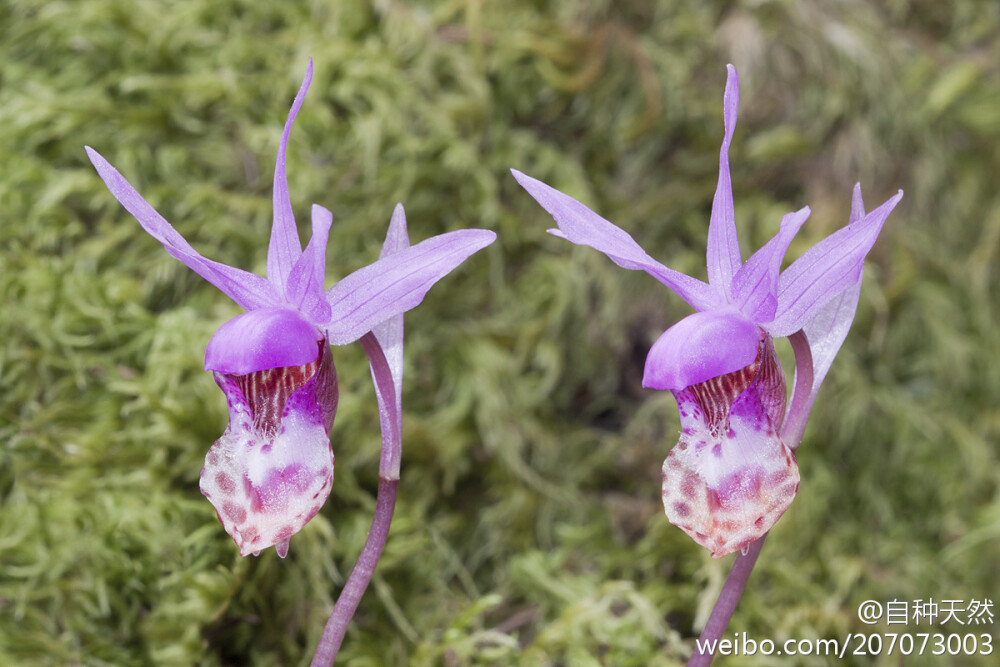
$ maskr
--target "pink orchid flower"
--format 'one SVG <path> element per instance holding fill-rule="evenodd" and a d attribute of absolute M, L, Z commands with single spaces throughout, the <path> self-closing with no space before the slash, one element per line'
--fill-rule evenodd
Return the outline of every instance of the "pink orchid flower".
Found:
<path fill-rule="evenodd" d="M 208 451 L 199 486 L 244 556 L 274 545 L 279 556 L 286 556 L 290 539 L 320 510 L 332 488 L 334 461 L 329 438 L 338 402 L 337 376 L 329 346 L 350 344 L 374 331 L 374 340 L 386 346 L 394 391 L 377 390 L 380 406 L 398 413 L 399 380 L 401 371 L 402 313 L 418 305 L 430 288 L 470 256 L 496 239 L 493 231 L 472 229 L 449 232 L 409 246 L 402 205 L 396 207 L 381 259 L 346 276 L 327 291 L 324 286 L 326 248 L 332 213 L 319 205 L 312 206 L 312 236 L 303 251 L 293 215 L 286 179 L 286 152 L 290 131 L 311 83 L 312 60 L 292 105 L 279 144 L 273 184 L 274 215 L 267 257 L 267 278 L 204 258 L 98 153 L 87 146 L 89 158 L 113 195 L 165 249 L 248 311 L 223 324 L 207 344 L 205 364 L 228 399 L 229 427 Z M 383 467 L 388 478 L 399 479 L 398 446 Z"/>
<path fill-rule="evenodd" d="M 737 72 L 730 64 L 724 98 L 724 138 L 721 149 L 719 177 L 709 224 L 707 256 L 708 283 L 668 268 L 651 257 L 625 232 L 570 197 L 513 169 L 514 177 L 556 221 L 559 229 L 548 230 L 555 236 L 599 250 L 624 269 L 646 271 L 697 310 L 661 334 L 648 353 L 642 386 L 673 392 L 678 404 L 682 428 L 678 443 L 669 453 L 662 468 L 662 497 L 667 518 L 718 558 L 744 548 L 765 534 L 788 508 L 799 487 L 799 473 L 794 454 L 815 396 L 851 325 L 858 301 L 865 257 L 873 246 L 890 212 L 902 198 L 902 190 L 870 213 L 865 213 L 859 185 L 855 187 L 849 223 L 809 249 L 782 272 L 780 268 L 788 246 L 810 213 L 808 206 L 783 217 L 776 235 L 743 263 L 736 228 L 727 151 L 736 125 L 739 92 Z M 774 337 L 791 337 L 797 358 L 796 389 L 786 415 L 786 382 L 772 343 Z"/>

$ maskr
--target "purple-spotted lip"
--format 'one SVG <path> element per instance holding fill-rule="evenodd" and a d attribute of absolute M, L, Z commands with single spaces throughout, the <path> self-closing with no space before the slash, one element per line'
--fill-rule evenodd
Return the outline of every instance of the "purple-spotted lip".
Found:
<path fill-rule="evenodd" d="M 253 310 L 235 317 L 221 326 L 208 343 L 205 359 L 205 370 L 239 375 L 275 368 L 303 366 L 317 360 L 317 344 L 324 340 L 324 334 L 297 311 L 287 307 L 267 307 Z"/>
<path fill-rule="evenodd" d="M 737 371 L 752 364 L 757 357 L 760 341 L 767 335 L 760 327 L 734 309 L 698 312 L 682 319 L 662 334 L 649 351 L 644 369 L 643 386 L 648 388 L 677 391 L 702 382 Z"/>

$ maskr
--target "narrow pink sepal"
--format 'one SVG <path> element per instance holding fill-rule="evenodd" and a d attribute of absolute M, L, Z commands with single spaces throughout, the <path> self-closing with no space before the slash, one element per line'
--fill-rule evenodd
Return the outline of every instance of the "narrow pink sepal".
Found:
<path fill-rule="evenodd" d="M 727 67 L 727 82 L 724 94 L 724 138 L 720 152 L 718 185 L 713 200 L 708 237 L 707 264 L 709 283 L 728 299 L 733 278 L 742 263 L 736 226 L 728 153 L 737 121 L 739 101 L 739 83 L 737 71 L 730 63 Z"/>
<path fill-rule="evenodd" d="M 774 337 L 788 336 L 802 328 L 817 310 L 860 279 L 865 257 L 874 244 L 888 216 L 903 196 L 901 191 L 874 210 L 830 235 L 807 251 L 781 273 L 778 283 L 778 309 L 773 321 L 763 325 Z"/>
<path fill-rule="evenodd" d="M 862 194 L 860 182 L 859 182 L 854 185 L 852 196 L 852 207 L 849 219 L 849 224 L 852 224 L 864 218 L 866 214 Z"/>
<path fill-rule="evenodd" d="M 326 295 L 335 316 L 326 329 L 331 344 L 342 345 L 355 341 L 381 323 L 395 315 L 411 309 L 419 304 L 432 286 L 477 251 L 491 244 L 496 238 L 496 234 L 490 230 L 464 229 L 432 237 L 352 273 L 337 283 Z"/>
<path fill-rule="evenodd" d="M 289 274 L 302 252 L 301 246 L 291 205 L 287 181 L 286 160 L 288 140 L 296 117 L 303 103 L 313 76 L 313 63 L 311 57 L 308 62 L 306 74 L 289 112 L 280 141 L 276 160 L 273 184 L 273 220 L 267 259 L 267 276 L 278 288 L 279 292 L 284 293 Z"/>
<path fill-rule="evenodd" d="M 314 204 L 312 208 L 312 234 L 306 249 L 295 263 L 288 277 L 286 293 L 289 302 L 305 314 L 315 323 L 321 326 L 330 320 L 332 312 L 325 296 L 324 284 L 325 272 L 325 257 L 329 233 L 332 223 L 332 213 L 324 207 Z"/>
<path fill-rule="evenodd" d="M 758 323 L 766 323 L 773 319 L 777 308 L 777 288 L 781 264 L 790 243 L 810 214 L 808 206 L 782 217 L 778 233 L 747 260 L 734 276 L 732 286 L 732 301 L 748 319 Z"/>
<path fill-rule="evenodd" d="M 578 201 L 540 181 L 511 168 L 511 173 L 521 186 L 554 218 L 560 229 L 548 232 L 578 245 L 586 245 L 601 252 L 618 265 L 626 269 L 646 271 L 673 291 L 697 310 L 708 310 L 720 303 L 720 297 L 709 285 L 699 280 L 668 268 L 650 257 L 629 234 L 600 216 Z"/>
<path fill-rule="evenodd" d="M 811 394 L 813 399 L 818 391 L 849 331 L 856 313 L 863 276 L 863 271 L 857 282 L 846 289 L 813 313 L 812 317 L 802 328 L 809 344 L 813 362 L 813 380 Z"/>
<path fill-rule="evenodd" d="M 109 190 L 128 212 L 133 215 L 144 229 L 165 247 L 168 252 L 231 298 L 246 311 L 278 304 L 279 300 L 278 294 L 266 280 L 257 275 L 204 258 L 147 202 L 137 192 L 119 172 L 98 153 L 87 145 L 85 149 L 92 163 Z"/>
<path fill-rule="evenodd" d="M 848 334 L 857 309 L 863 277 L 863 269 L 857 281 L 835 296 L 824 305 L 814 311 L 809 320 L 803 325 L 802 330 L 808 350 L 808 360 L 800 360 L 796 340 L 792 340 L 797 362 L 792 395 L 793 397 L 783 429 L 785 440 L 793 450 L 797 448 L 804 433 L 806 423 L 813 404 L 823 381 Z M 856 184 L 853 193 L 849 224 L 854 224 L 866 216 L 860 185 Z M 804 372 L 800 378 L 799 368 L 802 363 L 808 363 L 812 372 Z M 804 381 L 809 385 L 804 387 L 798 385 Z M 800 394 L 804 389 L 806 393 L 799 399 Z"/>
<path fill-rule="evenodd" d="M 850 329 L 856 313 L 864 273 L 863 267 L 856 282 L 832 298 L 823 306 L 815 311 L 802 328 L 809 344 L 813 363 L 813 377 L 810 404 L 815 397 Z M 852 208 L 849 220 L 849 225 L 862 220 L 866 215 L 862 196 L 860 182 L 853 187 Z"/>
<path fill-rule="evenodd" d="M 404 318 L 402 313 L 391 317 L 373 328 L 373 333 L 382 349 L 391 373 L 395 392 L 395 402 L 397 413 L 401 411 L 401 398 L 403 363 Z M 396 203 L 379 259 L 388 258 L 410 247 L 404 208 L 401 203 Z M 387 404 L 383 397 L 379 397 L 380 404 Z"/>

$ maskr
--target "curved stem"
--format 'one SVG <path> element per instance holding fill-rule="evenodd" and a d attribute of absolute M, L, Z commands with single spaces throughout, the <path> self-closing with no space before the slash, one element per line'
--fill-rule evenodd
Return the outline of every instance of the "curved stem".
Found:
<path fill-rule="evenodd" d="M 374 516 L 365 544 L 328 620 L 311 663 L 311 667 L 331 667 L 341 646 L 348 626 L 370 581 L 386 543 L 396 501 L 398 485 L 398 464 L 401 453 L 400 423 L 398 407 L 391 372 L 381 347 L 373 334 L 368 332 L 360 341 L 369 358 L 377 393 L 380 399 L 380 418 L 382 434 L 382 451 L 380 459 L 379 485 Z M 391 401 L 391 406 L 385 404 L 386 400 Z"/>
<path fill-rule="evenodd" d="M 781 431 L 782 439 L 789 448 L 795 450 L 801 442 L 815 396 L 813 391 L 814 375 L 812 352 L 804 331 L 800 330 L 788 337 L 795 356 L 796 365 L 793 395 Z"/>
<path fill-rule="evenodd" d="M 767 536 L 766 533 L 747 547 L 746 553 L 739 553 L 718 597 L 708 620 L 695 645 L 695 651 L 687 664 L 688 667 L 705 667 L 712 662 L 714 650 L 718 641 L 726 631 L 730 620 L 738 603 Z M 707 648 L 705 652 L 700 651 L 701 646 Z"/>
<path fill-rule="evenodd" d="M 767 536 L 766 532 L 738 555 L 718 597 L 709 618 L 696 643 L 694 653 L 687 663 L 688 667 L 706 667 L 712 662 L 714 649 L 726 630 L 762 548 Z M 793 450 L 797 447 L 802 437 L 815 394 L 811 391 L 814 377 L 812 352 L 804 332 L 800 330 L 789 337 L 795 355 L 796 373 L 792 398 L 781 429 L 782 440 Z M 708 649 L 704 654 L 702 648 Z"/>

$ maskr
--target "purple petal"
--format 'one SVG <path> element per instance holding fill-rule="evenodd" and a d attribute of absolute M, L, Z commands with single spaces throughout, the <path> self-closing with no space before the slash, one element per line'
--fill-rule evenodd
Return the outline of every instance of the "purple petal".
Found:
<path fill-rule="evenodd" d="M 765 327 L 774 337 L 787 336 L 802 328 L 821 307 L 860 279 L 864 259 L 876 240 L 888 216 L 904 194 L 900 192 L 860 219 L 835 232 L 808 250 L 780 275 L 778 285 L 778 309 L 774 320 Z"/>
<path fill-rule="evenodd" d="M 732 300 L 742 313 L 754 322 L 761 323 L 768 322 L 774 318 L 777 305 L 776 295 L 781 264 L 790 243 L 811 212 L 808 206 L 796 212 L 787 214 L 782 218 L 778 233 L 747 260 L 734 276 L 732 286 Z"/>
<path fill-rule="evenodd" d="M 397 412 L 401 412 L 401 396 L 403 365 L 403 339 L 404 329 L 403 314 L 399 313 L 387 319 L 372 330 L 383 351 L 390 369 L 395 390 L 395 403 Z M 398 203 L 394 209 L 379 259 L 384 259 L 397 254 L 410 247 L 405 214 L 402 204 Z M 384 397 L 379 396 L 380 404 L 385 405 Z"/>
<path fill-rule="evenodd" d="M 642 385 L 647 388 L 678 391 L 695 384 L 745 368 L 756 359 L 764 331 L 735 310 L 699 312 L 684 318 L 671 327 L 654 343 L 647 357 Z"/>
<path fill-rule="evenodd" d="M 276 161 L 273 186 L 273 220 L 267 260 L 267 276 L 283 293 L 290 272 L 302 251 L 291 205 L 287 182 L 286 167 L 287 144 L 294 121 L 302 105 L 312 79 L 313 71 L 313 63 L 310 57 L 308 64 L 306 74 L 289 112 L 279 145 Z"/>
<path fill-rule="evenodd" d="M 793 455 L 778 433 L 786 395 L 784 377 L 771 340 L 767 338 L 759 346 L 760 353 L 752 365 L 730 374 L 674 393 L 680 411 L 682 431 L 678 444 L 669 452 L 662 469 L 664 508 L 669 519 L 718 558 L 746 546 L 768 531 L 793 501 L 799 482 L 799 472 Z"/>
<path fill-rule="evenodd" d="M 709 229 L 707 255 L 707 270 L 710 284 L 722 293 L 728 296 L 733 278 L 742 264 L 735 219 L 731 180 L 729 166 L 728 153 L 737 120 L 739 100 L 739 84 L 737 72 L 734 66 L 730 64 L 727 68 L 727 82 L 724 95 L 724 140 L 721 146 L 718 185 L 714 196 Z"/>
<path fill-rule="evenodd" d="M 176 230 L 146 202 L 118 171 L 99 154 L 87 145 L 86 150 L 91 161 L 113 196 L 136 218 L 144 229 L 165 247 L 168 252 L 204 278 L 248 311 L 277 304 L 279 298 L 273 287 L 264 279 L 254 274 L 206 259 L 196 252 Z"/>
<path fill-rule="evenodd" d="M 244 556 L 274 545 L 280 557 L 287 555 L 289 538 L 299 531 L 321 508 L 329 494 L 333 480 L 334 458 L 330 448 L 329 434 L 336 412 L 338 397 L 337 379 L 329 347 L 324 344 L 316 358 L 306 365 L 238 375 L 216 372 L 216 382 L 226 395 L 231 420 L 225 432 L 210 448 L 201 474 L 200 489 L 216 509 L 219 519 Z"/>
<path fill-rule="evenodd" d="M 319 325 L 323 325 L 331 319 L 331 309 L 326 300 L 324 287 L 326 250 L 329 233 L 332 222 L 332 213 L 323 207 L 314 204 L 312 208 L 312 234 L 306 249 L 295 263 L 288 277 L 287 294 L 289 302 Z"/>
<path fill-rule="evenodd" d="M 519 183 L 557 222 L 559 229 L 548 231 L 575 244 L 589 246 L 603 253 L 618 265 L 626 269 L 646 271 L 698 310 L 709 310 L 720 302 L 719 295 L 706 283 L 666 267 L 649 256 L 628 233 L 604 219 L 576 200 L 538 180 L 512 169 L 513 176 Z"/>
<path fill-rule="evenodd" d="M 327 333 L 330 343 L 339 345 L 353 342 L 382 322 L 419 304 L 432 286 L 475 252 L 487 246 L 496 239 L 496 234 L 487 230 L 468 229 L 451 232 L 430 238 L 414 246 L 382 259 L 347 276 L 328 291 L 327 298 L 333 310 L 333 319 L 328 326 Z"/>
<path fill-rule="evenodd" d="M 271 307 L 258 309 L 238 316 L 225 323 L 212 337 L 206 350 L 205 370 L 240 375 L 275 368 L 301 366 L 316 359 L 318 346 L 323 340 L 323 334 L 297 311 L 284 307 Z"/>

